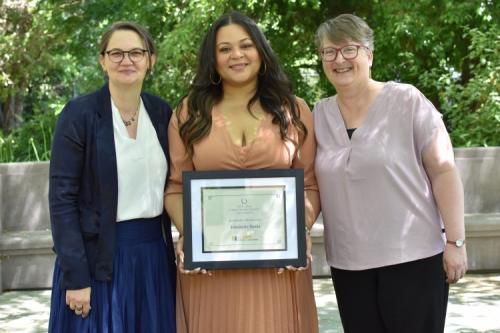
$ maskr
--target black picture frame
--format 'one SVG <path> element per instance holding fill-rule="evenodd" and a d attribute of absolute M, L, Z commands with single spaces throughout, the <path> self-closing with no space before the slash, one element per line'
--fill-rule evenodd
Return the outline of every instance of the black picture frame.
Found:
<path fill-rule="evenodd" d="M 290 265 L 296 267 L 305 267 L 307 262 L 306 253 L 305 230 L 304 183 L 304 173 L 302 169 L 260 169 L 256 170 L 187 171 L 183 172 L 184 263 L 184 269 L 191 270 L 196 268 L 211 269 L 286 267 Z M 224 239 L 223 244 L 215 249 L 207 247 L 207 239 L 218 234 L 212 232 L 209 237 L 206 219 L 202 212 L 211 211 L 220 212 L 219 208 L 215 209 L 206 202 L 203 202 L 204 194 L 212 190 L 222 194 L 214 197 L 232 196 L 239 200 L 239 196 L 230 193 L 250 191 L 250 195 L 259 189 L 267 190 L 268 186 L 279 198 L 282 187 L 283 199 L 277 199 L 273 207 L 281 207 L 283 202 L 283 218 L 278 218 L 274 225 L 279 225 L 277 229 L 266 226 L 266 230 L 259 231 L 261 237 L 265 236 L 260 249 L 260 242 L 252 243 L 257 248 L 249 250 L 245 248 L 247 240 L 238 236 L 232 236 Z M 266 240 L 277 238 L 277 245 L 271 245 L 271 249 L 267 249 Z M 266 214 L 267 210 L 260 208 L 251 211 L 258 211 L 258 215 Z M 232 229 L 233 225 L 229 226 L 225 221 L 219 228 Z M 277 237 L 268 236 L 274 232 L 278 233 Z M 236 250 L 229 244 L 234 240 Z M 222 212 L 223 217 L 231 213 Z M 260 228 L 259 221 L 254 225 Z M 241 194 L 242 202 L 246 200 Z M 242 249 L 236 249 L 241 244 Z M 245 226 L 252 227 L 252 223 Z M 258 199 L 264 200 L 266 196 Z M 284 222 L 284 227 L 279 224 Z"/>

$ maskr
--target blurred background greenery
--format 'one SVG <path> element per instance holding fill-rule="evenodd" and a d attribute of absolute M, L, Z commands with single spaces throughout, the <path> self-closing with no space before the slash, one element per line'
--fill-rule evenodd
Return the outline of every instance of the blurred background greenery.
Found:
<path fill-rule="evenodd" d="M 319 99 L 335 93 L 324 77 L 314 44 L 314 33 L 319 23 L 342 13 L 353 13 L 364 18 L 375 31 L 375 54 L 372 77 L 380 81 L 394 80 L 413 84 L 422 91 L 443 114 L 455 146 L 500 146 L 500 54 L 499 3 L 492 0 L 372 0 L 315 1 L 301 0 L 246 0 L 150 0 L 140 2 L 136 0 L 0 0 L 0 162 L 49 160 L 50 156 L 50 142 L 57 115 L 68 100 L 97 89 L 105 83 L 98 62 L 98 41 L 104 29 L 116 20 L 133 20 L 149 28 L 158 46 L 158 62 L 153 76 L 147 79 L 145 90 L 162 96 L 175 106 L 186 92 L 193 74 L 199 42 L 211 23 L 221 14 L 230 10 L 239 10 L 256 20 L 266 35 L 294 84 L 295 92 L 312 106 Z"/>

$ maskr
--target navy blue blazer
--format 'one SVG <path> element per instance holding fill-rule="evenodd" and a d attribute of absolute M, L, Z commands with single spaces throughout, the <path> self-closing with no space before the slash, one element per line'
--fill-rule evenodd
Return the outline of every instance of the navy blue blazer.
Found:
<path fill-rule="evenodd" d="M 91 278 L 102 281 L 111 280 L 114 254 L 118 188 L 116 154 L 115 150 L 111 102 L 108 84 L 101 89 L 91 94 L 74 99 L 66 105 L 59 116 L 54 135 L 50 162 L 49 203 L 52 232 L 54 246 L 63 274 L 61 289 L 80 289 L 90 286 Z M 170 106 L 162 99 L 146 93 L 141 93 L 142 100 L 157 134 L 161 146 L 169 164 L 167 133 L 168 123 L 172 113 Z M 171 268 L 170 272 L 175 273 L 174 253 L 170 229 L 171 223 L 164 210 L 162 217 Z"/>

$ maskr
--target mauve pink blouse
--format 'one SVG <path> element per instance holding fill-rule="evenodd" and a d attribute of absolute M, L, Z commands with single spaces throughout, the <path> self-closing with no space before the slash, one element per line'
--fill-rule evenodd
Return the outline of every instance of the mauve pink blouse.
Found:
<path fill-rule="evenodd" d="M 391 82 L 387 82 L 371 106 L 363 123 L 349 139 L 335 96 L 318 101 L 313 111 L 317 150 L 315 169 L 320 191 L 324 225 L 327 262 L 332 267 L 349 270 L 361 270 L 397 264 L 429 257 L 442 252 L 444 248 L 443 225 L 432 192 L 430 183 L 422 162 L 422 154 L 442 119 L 441 115 L 419 90 L 410 85 Z"/>

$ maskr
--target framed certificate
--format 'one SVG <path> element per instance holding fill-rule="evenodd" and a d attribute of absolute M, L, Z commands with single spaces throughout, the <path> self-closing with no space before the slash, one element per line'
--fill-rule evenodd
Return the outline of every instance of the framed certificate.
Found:
<path fill-rule="evenodd" d="M 259 170 L 193 171 L 183 173 L 184 237 L 185 268 L 189 270 L 200 267 L 206 269 L 280 267 L 291 266 L 302 267 L 306 265 L 305 225 L 303 169 L 267 169 Z"/>

